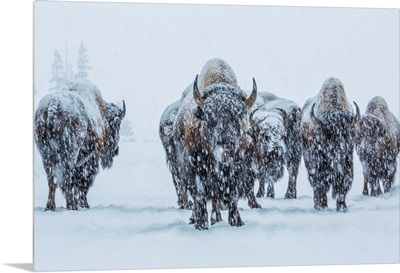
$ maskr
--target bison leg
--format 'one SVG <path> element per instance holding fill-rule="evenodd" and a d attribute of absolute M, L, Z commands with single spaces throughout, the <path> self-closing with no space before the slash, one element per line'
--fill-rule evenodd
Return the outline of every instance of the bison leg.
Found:
<path fill-rule="evenodd" d="M 213 225 L 218 222 L 222 221 L 222 218 L 220 210 L 221 206 L 220 202 L 214 195 L 211 200 L 212 202 L 212 210 L 211 217 L 210 222 L 211 220 L 211 225 Z"/>
<path fill-rule="evenodd" d="M 365 196 L 368 196 L 369 195 L 368 188 L 368 179 L 366 175 L 364 175 L 364 179 L 363 190 L 362 194 Z"/>
<path fill-rule="evenodd" d="M 252 209 L 258 208 L 260 209 L 262 208 L 260 204 L 257 201 L 253 191 L 251 191 L 251 192 L 247 194 L 248 204 L 248 206 Z"/>
<path fill-rule="evenodd" d="M 88 190 L 86 189 L 80 189 L 79 192 L 79 205 L 80 207 L 89 209 L 90 207 L 87 201 L 87 196 Z"/>
<path fill-rule="evenodd" d="M 50 170 L 46 169 L 47 173 L 48 183 L 49 188 L 48 201 L 46 205 L 45 211 L 54 211 L 56 210 L 55 199 L 55 193 L 57 186 L 58 185 L 54 183 L 54 179 L 52 173 L 51 175 Z"/>
<path fill-rule="evenodd" d="M 229 204 L 229 217 L 228 221 L 231 226 L 234 226 L 239 227 L 244 225 L 244 223 L 241 218 L 237 207 L 237 200 L 231 200 Z"/>
<path fill-rule="evenodd" d="M 258 198 L 264 197 L 266 196 L 265 189 L 265 181 L 263 179 L 259 179 L 259 189 L 256 196 Z"/>
<path fill-rule="evenodd" d="M 68 210 L 76 210 L 78 209 L 77 204 L 77 200 L 76 196 L 78 193 L 76 188 L 73 184 L 72 177 L 72 172 L 68 170 L 64 172 L 64 185 L 63 190 L 65 195 L 66 201 L 66 206 Z"/>
<path fill-rule="evenodd" d="M 193 205 L 193 202 L 189 200 L 187 192 L 186 185 L 180 180 L 176 174 L 173 174 L 173 179 L 176 190 L 176 191 L 178 198 L 178 206 L 182 209 L 192 209 Z"/>
<path fill-rule="evenodd" d="M 396 170 L 396 160 L 394 163 L 390 164 L 389 165 L 389 169 L 387 177 L 383 178 L 383 182 L 384 192 L 387 193 L 391 191 L 391 188 L 394 182 Z"/>
<path fill-rule="evenodd" d="M 378 180 L 377 177 L 374 176 L 370 181 L 371 185 L 371 196 L 374 196 L 375 197 L 381 194 L 382 194 L 382 192 L 380 188 L 379 182 L 379 178 Z"/>
<path fill-rule="evenodd" d="M 246 192 L 247 190 L 246 196 L 248 200 L 248 206 L 252 209 L 256 208 L 260 208 L 261 210 L 261 206 L 257 201 L 254 192 L 254 178 L 252 178 L 248 177 L 247 180 L 248 181 L 246 184 Z"/>
<path fill-rule="evenodd" d="M 314 207 L 316 210 L 320 210 L 324 208 L 323 199 L 323 191 L 320 187 L 314 186 L 313 189 L 314 193 L 313 197 L 314 203 Z"/>
<path fill-rule="evenodd" d="M 204 196 L 196 196 L 194 202 L 194 206 L 192 216 L 190 220 L 190 222 L 194 224 L 195 229 L 200 230 L 207 230 L 208 228 L 208 215 L 206 203 L 206 200 Z"/>
<path fill-rule="evenodd" d="M 269 183 L 268 182 L 267 193 L 267 197 L 270 198 L 274 198 L 275 196 L 274 186 L 273 182 Z"/>
<path fill-rule="evenodd" d="M 337 203 L 336 208 L 339 213 L 339 211 L 346 212 L 348 211 L 347 206 L 345 202 L 345 195 L 341 194 L 339 194 L 339 198 L 337 199 Z"/>
<path fill-rule="evenodd" d="M 288 166 L 289 179 L 287 191 L 284 198 L 287 199 L 296 199 L 297 196 L 296 183 L 299 167 L 299 164 L 295 165 L 297 166 Z"/>

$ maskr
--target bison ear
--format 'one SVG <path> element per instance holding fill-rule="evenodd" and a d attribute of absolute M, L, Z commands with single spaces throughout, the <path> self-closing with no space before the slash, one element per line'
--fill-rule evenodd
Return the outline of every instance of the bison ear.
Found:
<path fill-rule="evenodd" d="M 202 109 L 200 108 L 202 107 L 196 106 L 198 107 L 194 107 L 192 110 L 193 115 L 197 118 L 204 121 L 204 113 Z"/>

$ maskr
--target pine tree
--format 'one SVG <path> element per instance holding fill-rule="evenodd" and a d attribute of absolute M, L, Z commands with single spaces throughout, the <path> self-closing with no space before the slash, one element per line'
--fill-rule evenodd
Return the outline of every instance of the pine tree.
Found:
<path fill-rule="evenodd" d="M 83 43 L 81 41 L 80 50 L 79 48 L 78 67 L 78 71 L 76 75 L 75 76 L 76 79 L 83 79 L 87 80 L 88 76 L 88 70 L 89 70 L 93 67 L 91 67 L 87 64 L 89 63 L 87 49 L 85 48 Z"/>
<path fill-rule="evenodd" d="M 53 85 L 50 89 L 50 91 L 52 91 L 57 90 L 60 86 L 64 85 L 66 80 L 65 75 L 64 66 L 61 57 L 60 53 L 56 49 L 54 52 L 54 61 L 52 67 L 52 77 L 49 82 L 54 84 Z"/>

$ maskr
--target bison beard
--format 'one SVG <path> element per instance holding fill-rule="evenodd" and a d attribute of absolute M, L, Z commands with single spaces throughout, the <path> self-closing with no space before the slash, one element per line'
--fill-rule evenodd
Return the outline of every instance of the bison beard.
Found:
<path fill-rule="evenodd" d="M 104 102 L 98 89 L 89 83 L 78 82 L 69 84 L 58 91 L 45 96 L 39 103 L 35 116 L 34 129 L 35 141 L 42 158 L 48 181 L 49 193 L 46 210 L 56 211 L 55 199 L 55 188 L 60 187 L 66 199 L 66 207 L 70 210 L 75 210 L 79 207 L 89 208 L 86 196 L 99 170 L 99 162 L 101 158 L 102 168 L 108 168 L 112 166 L 113 159 L 118 153 L 119 125 L 126 111 L 124 102 L 122 110 L 114 104 Z"/>

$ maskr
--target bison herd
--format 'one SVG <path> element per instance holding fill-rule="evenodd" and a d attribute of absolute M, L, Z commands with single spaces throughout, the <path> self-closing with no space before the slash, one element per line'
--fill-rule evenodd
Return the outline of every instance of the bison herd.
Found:
<path fill-rule="evenodd" d="M 192 84 L 185 89 L 180 99 L 167 107 L 160 120 L 159 134 L 166 153 L 167 161 L 178 198 L 178 205 L 182 208 L 192 209 L 191 223 L 198 229 L 208 229 L 207 201 L 211 201 L 211 225 L 222 220 L 220 210 L 225 207 L 228 209 L 228 223 L 233 226 L 244 225 L 236 205 L 240 198 L 247 198 L 250 208 L 262 208 L 255 197 L 274 197 L 274 183 L 283 177 L 284 167 L 288 170 L 289 178 L 285 199 L 296 198 L 296 181 L 302 155 L 307 170 L 310 183 L 313 189 L 314 208 L 318 210 L 328 207 L 327 194 L 332 188 L 332 197 L 336 199 L 336 211 L 347 211 L 346 196 L 351 187 L 353 179 L 353 151 L 355 147 L 362 164 L 365 181 L 363 194 L 368 195 L 368 184 L 374 196 L 382 193 L 378 181 L 382 180 L 385 193 L 391 190 L 396 170 L 396 158 L 400 149 L 400 123 L 389 110 L 383 98 L 378 96 L 372 99 L 368 105 L 365 115 L 361 115 L 358 106 L 354 101 L 354 108 L 348 100 L 342 83 L 337 78 L 327 78 L 318 94 L 307 100 L 302 109 L 294 102 L 267 92 L 259 92 L 254 78 L 252 92 L 246 92 L 238 86 L 236 76 L 229 64 L 220 59 L 213 59 L 207 62 Z M 260 182 L 256 196 L 254 188 L 256 179 Z"/>
<path fill-rule="evenodd" d="M 347 211 L 346 196 L 351 187 L 353 179 L 353 150 L 355 149 L 362 163 L 364 178 L 363 194 L 376 196 L 382 193 L 380 186 L 381 180 L 385 192 L 390 192 L 396 172 L 396 161 L 400 148 L 400 123 L 390 111 L 384 99 L 378 96 L 369 101 L 365 115 L 361 115 L 357 104 L 352 105 L 347 99 L 343 84 L 337 78 L 327 78 L 318 94 L 307 100 L 302 108 L 294 102 L 277 96 L 271 93 L 259 91 L 254 78 L 251 92 L 247 92 L 238 85 L 236 76 L 229 64 L 220 59 L 210 59 L 200 73 L 182 94 L 181 98 L 167 107 L 160 120 L 159 132 L 180 207 L 193 210 L 189 221 L 197 229 L 207 229 L 209 225 L 207 205 L 211 201 L 210 224 L 222 221 L 221 209 L 228 208 L 228 223 L 233 226 L 243 226 L 243 222 L 238 209 L 238 199 L 245 198 L 251 208 L 262 208 L 256 199 L 265 196 L 274 198 L 274 184 L 283 177 L 285 167 L 289 178 L 285 199 L 296 199 L 296 182 L 302 155 L 313 191 L 314 208 L 319 210 L 328 207 L 327 194 L 332 188 L 332 197 L 336 199 L 336 211 Z M 54 199 L 56 187 L 60 187 L 66 199 L 67 209 L 75 210 L 79 207 L 89 208 L 86 196 L 101 166 L 109 169 L 118 153 L 119 129 L 126 112 L 125 102 L 121 107 L 104 101 L 99 90 L 89 82 L 69 83 L 63 88 L 44 97 L 37 107 L 34 122 L 34 136 L 48 179 L 49 193 L 46 210 L 54 211 L 56 207 Z M 260 188 L 254 190 L 256 180 Z"/>

